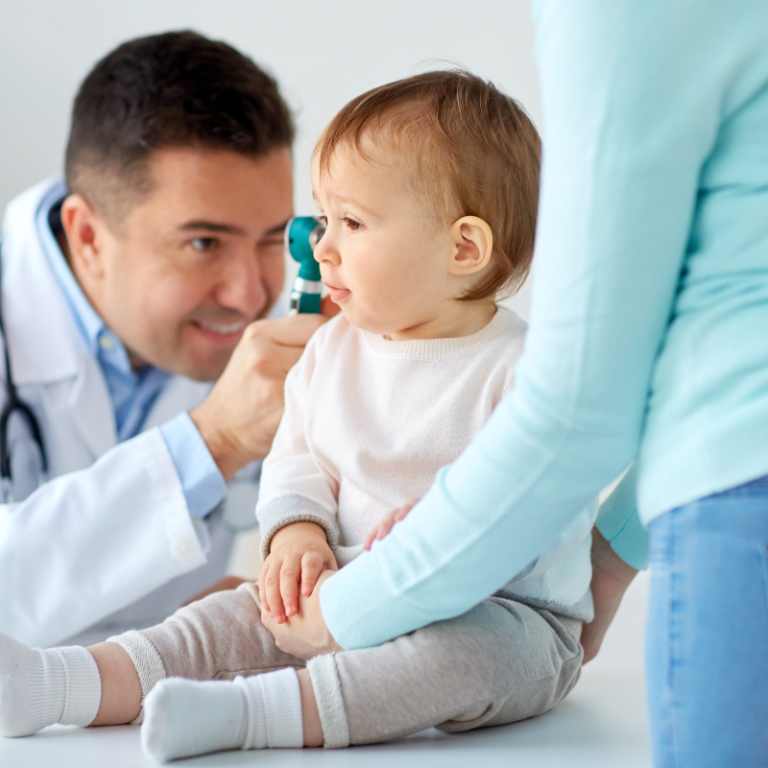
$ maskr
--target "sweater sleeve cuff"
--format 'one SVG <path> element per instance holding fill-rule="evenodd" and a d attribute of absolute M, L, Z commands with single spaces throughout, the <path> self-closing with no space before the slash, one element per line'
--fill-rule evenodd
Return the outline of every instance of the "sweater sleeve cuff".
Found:
<path fill-rule="evenodd" d="M 277 531 L 289 524 L 297 522 L 311 522 L 315 523 L 323 528 L 330 548 L 335 552 L 338 545 L 338 535 L 335 524 L 335 517 L 322 506 L 313 500 L 299 494 L 286 494 L 272 499 L 265 504 L 259 504 L 257 508 L 257 516 L 259 523 L 261 539 L 261 551 L 262 561 L 266 560 L 270 550 L 271 540 Z"/>
<path fill-rule="evenodd" d="M 615 553 L 627 564 L 639 570 L 648 569 L 649 551 L 649 533 L 642 524 L 639 518 L 636 501 L 636 465 L 632 465 L 618 485 L 600 508 L 596 525 L 600 532 L 610 544 Z"/>
<path fill-rule="evenodd" d="M 170 453 L 182 486 L 190 516 L 193 520 L 203 518 L 224 500 L 226 493 L 226 484 L 205 442 L 191 419 L 187 413 L 182 413 L 161 426 L 160 430 Z"/>

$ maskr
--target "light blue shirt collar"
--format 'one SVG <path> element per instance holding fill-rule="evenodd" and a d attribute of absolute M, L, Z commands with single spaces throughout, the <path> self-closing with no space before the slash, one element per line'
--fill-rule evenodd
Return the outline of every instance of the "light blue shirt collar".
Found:
<path fill-rule="evenodd" d="M 109 364 L 127 376 L 133 373 L 128 356 L 123 344 L 108 328 L 102 319 L 89 302 L 73 274 L 63 254 L 52 229 L 50 220 L 51 210 L 69 194 L 65 183 L 61 182 L 52 186 L 48 193 L 41 202 L 36 215 L 36 227 L 45 255 L 91 354 L 96 358 L 101 358 L 104 353 L 108 353 Z"/>

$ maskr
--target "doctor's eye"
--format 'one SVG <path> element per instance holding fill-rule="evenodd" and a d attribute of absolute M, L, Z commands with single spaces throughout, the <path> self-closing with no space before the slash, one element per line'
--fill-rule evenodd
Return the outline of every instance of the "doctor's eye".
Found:
<path fill-rule="evenodd" d="M 359 231 L 364 226 L 359 222 L 349 217 L 343 217 L 341 220 L 350 231 L 354 232 Z"/>
<path fill-rule="evenodd" d="M 216 238 L 204 237 L 198 237 L 200 238 L 195 238 L 190 241 L 190 245 L 196 250 L 202 252 L 210 251 L 216 245 Z"/>

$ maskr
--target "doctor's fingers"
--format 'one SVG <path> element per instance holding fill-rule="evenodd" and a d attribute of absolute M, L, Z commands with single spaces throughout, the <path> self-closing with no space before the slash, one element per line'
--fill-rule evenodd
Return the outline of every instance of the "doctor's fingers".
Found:
<path fill-rule="evenodd" d="M 244 375 L 251 377 L 255 376 L 264 382 L 283 382 L 288 372 L 296 363 L 304 351 L 304 346 L 285 346 L 277 343 L 273 340 L 264 338 L 253 339 L 246 348 L 241 347 L 237 350 L 239 359 L 236 365 L 245 366 Z"/>
<path fill-rule="evenodd" d="M 246 328 L 241 343 L 249 343 L 265 339 L 284 347 L 304 347 L 314 332 L 328 320 L 327 316 L 316 314 L 300 314 L 289 316 L 255 321 Z"/>

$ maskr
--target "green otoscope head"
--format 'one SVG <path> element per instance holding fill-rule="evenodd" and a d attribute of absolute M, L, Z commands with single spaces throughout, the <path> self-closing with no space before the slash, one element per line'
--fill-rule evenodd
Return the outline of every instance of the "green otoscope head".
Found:
<path fill-rule="evenodd" d="M 314 248 L 325 232 L 325 224 L 316 217 L 306 216 L 292 218 L 286 226 L 285 237 L 286 249 L 292 258 L 299 263 L 299 271 L 290 296 L 290 313 L 319 313 L 322 287 L 319 265 L 313 255 Z"/>

